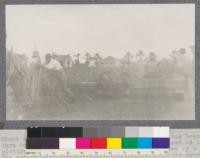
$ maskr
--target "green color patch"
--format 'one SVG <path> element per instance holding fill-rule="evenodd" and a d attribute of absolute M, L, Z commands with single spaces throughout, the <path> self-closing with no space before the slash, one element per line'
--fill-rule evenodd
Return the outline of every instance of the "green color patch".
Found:
<path fill-rule="evenodd" d="M 132 149 L 137 148 L 137 143 L 138 145 L 137 140 L 137 138 L 122 138 L 122 148 L 125 149 Z"/>

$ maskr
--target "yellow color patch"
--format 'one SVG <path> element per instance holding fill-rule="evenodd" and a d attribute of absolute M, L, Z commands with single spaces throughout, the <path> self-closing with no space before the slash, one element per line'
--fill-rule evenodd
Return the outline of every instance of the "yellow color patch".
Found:
<path fill-rule="evenodd" d="M 121 149 L 122 147 L 122 139 L 120 138 L 107 138 L 107 149 Z"/>

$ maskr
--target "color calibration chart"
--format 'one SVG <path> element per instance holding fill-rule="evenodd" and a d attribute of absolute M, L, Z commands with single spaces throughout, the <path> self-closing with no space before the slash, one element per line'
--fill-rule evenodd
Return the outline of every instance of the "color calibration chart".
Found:
<path fill-rule="evenodd" d="M 36 127 L 31 127 L 27 129 L 27 133 L 26 148 L 27 148 L 26 153 L 28 157 L 32 157 L 59 156 L 64 156 L 68 157 L 73 156 L 100 156 L 104 157 L 113 156 L 124 156 L 150 154 L 159 155 L 164 155 L 169 154 L 170 144 L 170 131 L 169 127 Z"/>

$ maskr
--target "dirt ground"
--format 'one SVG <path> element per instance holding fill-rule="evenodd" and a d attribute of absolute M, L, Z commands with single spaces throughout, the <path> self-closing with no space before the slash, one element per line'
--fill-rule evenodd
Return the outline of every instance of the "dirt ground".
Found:
<path fill-rule="evenodd" d="M 7 116 L 7 120 L 191 120 L 195 119 L 195 106 L 194 99 L 177 100 L 165 101 L 157 99 L 144 99 L 146 100 L 135 98 L 108 99 L 106 100 L 80 100 L 72 102 L 67 104 L 47 105 L 42 105 L 42 106 L 30 104 L 24 104 L 18 105 L 13 103 L 13 99 L 10 91 L 8 88 L 7 93 L 7 104 L 6 108 Z"/>

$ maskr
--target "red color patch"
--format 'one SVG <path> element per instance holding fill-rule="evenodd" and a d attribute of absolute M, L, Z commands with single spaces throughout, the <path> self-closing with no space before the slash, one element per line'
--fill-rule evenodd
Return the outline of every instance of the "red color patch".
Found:
<path fill-rule="evenodd" d="M 106 149 L 107 147 L 107 139 L 105 138 L 92 138 L 91 143 L 91 148 L 94 149 Z"/>

